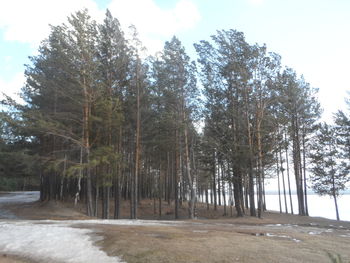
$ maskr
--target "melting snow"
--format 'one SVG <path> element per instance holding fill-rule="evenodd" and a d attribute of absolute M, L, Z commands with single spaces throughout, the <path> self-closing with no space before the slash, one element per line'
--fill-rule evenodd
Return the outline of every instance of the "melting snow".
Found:
<path fill-rule="evenodd" d="M 90 263 L 100 262 L 109 263 L 115 263 L 124 262 L 118 257 L 110 257 L 103 251 L 93 244 L 94 242 L 101 239 L 93 230 L 89 229 L 73 227 L 79 225 L 94 225 L 98 224 L 143 226 L 176 225 L 185 223 L 180 221 L 162 221 L 140 220 L 69 220 L 65 221 L 47 220 L 0 220 L 0 252 L 4 252 L 31 258 L 35 260 L 49 262 L 53 261 L 55 262 Z M 0 214 L 7 215 L 8 212 L 1 208 L 1 204 L 33 202 L 39 200 L 39 192 L 12 192 L 0 197 Z M 8 214 L 7 218 L 10 219 L 16 218 Z"/>
<path fill-rule="evenodd" d="M 179 221 L 170 221 L 124 220 L 69 220 L 65 221 L 47 220 L 34 220 L 28 221 L 22 220 L 10 221 L 6 221 L 0 221 L 0 251 L 20 255 L 39 260 L 45 258 L 45 261 L 58 261 L 80 263 L 89 263 L 102 262 L 107 263 L 118 262 L 122 262 L 120 258 L 116 257 L 110 257 L 104 252 L 94 245 L 94 241 L 99 240 L 98 236 L 94 235 L 94 230 L 72 227 L 77 225 L 92 224 L 126 225 L 141 226 L 145 226 L 174 225 L 184 223 Z"/>
<path fill-rule="evenodd" d="M 10 192 L 10 193 L 0 197 L 0 204 L 3 203 L 24 203 L 33 202 L 39 200 L 40 193 L 37 191 L 33 191 L 31 192 Z"/>
<path fill-rule="evenodd" d="M 273 237 L 282 238 L 289 239 L 297 243 L 301 242 L 302 241 L 295 238 L 290 237 L 292 236 L 282 235 L 277 235 L 269 233 L 266 233 L 266 236 L 269 237 Z"/>
<path fill-rule="evenodd" d="M 315 232 L 309 231 L 308 234 L 311 235 L 319 235 L 323 232 Z"/>
<path fill-rule="evenodd" d="M 19 222 L 0 222 L 0 251 L 28 257 L 38 260 L 52 261 L 75 262 L 84 262 L 88 263 L 101 262 L 111 263 L 122 262 L 120 258 L 116 257 L 110 257 L 93 244 L 97 239 L 93 237 L 93 230 L 73 228 L 68 225 L 60 224 L 35 224 L 25 221 Z"/>

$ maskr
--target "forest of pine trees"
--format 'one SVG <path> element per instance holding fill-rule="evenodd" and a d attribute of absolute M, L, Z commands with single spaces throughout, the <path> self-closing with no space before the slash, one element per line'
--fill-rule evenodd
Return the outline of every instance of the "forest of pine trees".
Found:
<path fill-rule="evenodd" d="M 307 191 L 312 188 L 316 193 L 333 196 L 337 208 L 337 197 L 349 180 L 350 150 L 350 111 L 335 113 L 334 124 L 320 123 L 321 108 L 317 100 L 317 91 L 292 69 L 283 66 L 279 55 L 268 51 L 265 45 L 247 43 L 243 33 L 235 30 L 222 30 L 194 45 L 197 55 L 196 61 L 192 61 L 178 38 L 174 37 L 165 43 L 163 50 L 153 57 L 147 57 L 134 27 L 130 38 L 125 35 L 117 19 L 107 10 L 104 21 L 98 25 L 84 9 L 69 17 L 66 24 L 52 26 L 50 35 L 42 42 L 37 55 L 31 57 L 25 71 L 26 83 L 22 90 L 23 105 L 9 98 L 3 101 L 0 122 L 2 133 L 0 139 L 0 188 L 31 189 L 39 186 L 41 200 L 70 200 L 76 203 L 85 203 L 87 215 L 120 219 L 122 202 L 130 202 L 130 219 L 138 218 L 138 203 L 144 199 L 155 199 L 159 204 L 159 217 L 162 213 L 162 201 L 173 205 L 174 218 L 179 218 L 179 207 L 187 206 L 189 218 L 196 218 L 196 202 L 201 201 L 216 208 L 220 205 L 224 206 L 225 215 L 229 215 L 227 205 L 235 208 L 237 216 L 249 215 L 261 217 L 266 208 L 265 197 L 266 179 L 277 178 L 278 184 L 280 211 L 295 213 L 296 206 L 300 215 L 308 215 Z M 296 189 L 298 204 L 292 203 L 292 189 Z"/>

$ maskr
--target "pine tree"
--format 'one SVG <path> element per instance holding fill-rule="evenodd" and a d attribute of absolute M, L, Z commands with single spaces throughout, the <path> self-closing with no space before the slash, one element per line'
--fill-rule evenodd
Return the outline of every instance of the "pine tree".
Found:
<path fill-rule="evenodd" d="M 318 125 L 318 129 L 313 139 L 312 150 L 310 155 L 312 164 L 312 187 L 317 194 L 324 195 L 328 195 L 333 197 L 335 206 L 337 220 L 340 220 L 337 199 L 340 193 L 340 191 L 345 189 L 346 183 L 350 180 L 347 176 L 349 172 L 348 167 L 345 162 L 339 159 L 340 155 L 339 151 L 336 147 L 336 136 L 335 129 L 325 123 Z"/>

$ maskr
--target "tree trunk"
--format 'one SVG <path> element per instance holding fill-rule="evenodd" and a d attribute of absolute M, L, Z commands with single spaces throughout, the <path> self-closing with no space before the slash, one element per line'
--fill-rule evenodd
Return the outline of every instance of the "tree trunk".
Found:
<path fill-rule="evenodd" d="M 282 212 L 281 198 L 280 187 L 280 182 L 279 169 L 279 165 L 277 152 L 276 151 L 277 169 L 278 185 L 278 190 L 279 204 L 279 208 L 281 214 Z"/>
<path fill-rule="evenodd" d="M 309 216 L 308 207 L 307 190 L 306 170 L 306 156 L 305 139 L 305 128 L 303 128 L 303 132 L 302 139 L 303 149 L 302 154 L 303 152 L 303 165 L 304 183 L 304 194 L 305 208 L 305 212 L 307 216 Z"/>
<path fill-rule="evenodd" d="M 158 191 L 158 199 L 159 203 L 158 212 L 159 212 L 158 214 L 158 218 L 161 219 L 162 213 L 162 170 L 161 161 L 159 157 L 159 174 Z"/>
<path fill-rule="evenodd" d="M 300 146 L 299 129 L 298 119 L 297 116 L 293 116 L 292 121 L 293 144 L 293 159 L 295 176 L 296 182 L 296 186 L 298 198 L 299 215 L 305 215 L 304 197 L 301 170 Z"/>
<path fill-rule="evenodd" d="M 221 200 L 221 184 L 220 173 L 221 175 L 220 170 L 221 168 L 219 164 L 220 163 L 220 159 L 218 157 L 217 172 L 217 184 L 218 200 L 218 205 L 220 206 L 222 205 Z"/>
<path fill-rule="evenodd" d="M 138 180 L 140 171 L 140 167 L 141 141 L 141 109 L 140 100 L 141 95 L 139 79 L 139 61 L 137 61 L 136 76 L 137 101 L 137 108 L 136 129 L 136 136 L 135 157 L 135 167 L 134 180 L 133 195 L 134 195 L 133 199 L 134 203 L 133 204 L 133 219 L 137 219 L 138 201 Z"/>
<path fill-rule="evenodd" d="M 87 208 L 88 216 L 93 216 L 94 211 L 93 207 L 92 192 L 92 185 L 91 174 L 91 170 L 89 167 L 90 152 L 88 148 L 87 150 L 86 157 L 87 161 L 86 162 L 88 166 L 86 170 L 87 175 L 86 176 L 86 186 L 87 204 Z"/>
<path fill-rule="evenodd" d="M 337 198 L 335 194 L 333 194 L 333 196 L 335 207 L 336 213 L 336 217 L 338 221 L 340 220 L 339 213 L 338 209 Z"/>
<path fill-rule="evenodd" d="M 95 199 L 95 207 L 94 216 L 97 217 L 98 217 L 98 209 L 99 203 L 98 205 L 99 199 L 99 188 L 98 184 L 96 184 Z"/>
<path fill-rule="evenodd" d="M 225 183 L 223 179 L 224 177 L 224 165 L 222 161 L 221 166 L 221 171 L 222 185 L 221 183 L 222 187 L 223 202 L 224 208 L 224 216 L 228 215 L 227 214 L 226 196 L 225 189 Z"/>
<path fill-rule="evenodd" d="M 235 206 L 237 214 L 237 217 L 243 217 L 243 214 L 240 202 L 240 196 L 239 185 L 239 181 L 238 183 L 239 178 L 235 176 L 233 180 L 234 180 L 233 184 L 234 190 L 234 194 Z"/>
<path fill-rule="evenodd" d="M 175 170 L 174 177 L 174 190 L 175 208 L 175 219 L 178 219 L 179 217 L 178 211 L 179 207 L 178 190 L 178 176 L 180 168 L 180 164 L 179 147 L 179 141 L 178 128 L 176 128 L 175 133 L 175 137 L 176 143 L 175 141 L 176 146 L 175 153 L 175 167 L 174 172 Z"/>
<path fill-rule="evenodd" d="M 260 128 L 261 124 L 260 121 L 257 121 L 257 135 L 258 155 L 258 173 L 257 177 L 258 181 L 258 217 L 260 218 L 262 217 L 263 205 L 263 188 L 262 184 L 263 170 L 263 161 L 262 163 L 263 156 L 262 152 L 261 133 Z"/>
<path fill-rule="evenodd" d="M 60 192 L 60 200 L 63 200 L 63 193 L 64 183 L 64 179 L 66 175 L 67 161 L 67 156 L 65 153 L 64 157 L 64 161 L 63 174 L 61 177 Z"/>
<path fill-rule="evenodd" d="M 289 167 L 288 149 L 287 136 L 287 135 L 285 132 L 285 146 L 286 162 L 288 184 L 289 194 L 290 202 L 291 214 L 294 214 L 293 210 L 293 206 L 291 190 L 290 178 Z"/>
<path fill-rule="evenodd" d="M 208 185 L 206 185 L 205 192 L 205 198 L 206 202 L 207 210 L 209 210 L 209 205 L 208 190 Z"/>
<path fill-rule="evenodd" d="M 214 209 L 216 212 L 217 208 L 217 199 L 216 182 L 216 155 L 214 151 L 213 158 L 213 166 L 212 170 L 213 178 L 213 185 L 212 183 L 213 190 L 212 188 L 213 193 L 214 205 Z"/>
<path fill-rule="evenodd" d="M 281 148 L 279 148 L 279 155 L 281 168 L 282 180 L 283 190 L 284 198 L 285 208 L 285 212 L 288 213 L 287 201 L 286 192 L 285 182 L 284 171 L 283 162 L 282 157 Z"/>
<path fill-rule="evenodd" d="M 253 145 L 251 129 L 251 125 L 248 112 L 249 112 L 248 107 L 248 95 L 246 89 L 245 91 L 245 105 L 246 109 L 245 114 L 247 130 L 247 134 L 249 150 L 249 198 L 250 212 L 250 216 L 256 216 L 255 201 L 254 185 L 253 170 Z"/>
<path fill-rule="evenodd" d="M 120 203 L 121 199 L 120 182 L 120 178 L 118 173 L 116 180 L 115 179 L 114 192 L 114 219 L 119 219 L 120 217 Z"/>
<path fill-rule="evenodd" d="M 340 220 L 339 215 L 337 200 L 337 197 L 335 189 L 335 176 L 333 173 L 332 180 L 333 196 L 335 207 L 336 213 L 336 217 L 338 221 Z M 332 170 L 334 174 L 334 169 L 332 165 Z"/>

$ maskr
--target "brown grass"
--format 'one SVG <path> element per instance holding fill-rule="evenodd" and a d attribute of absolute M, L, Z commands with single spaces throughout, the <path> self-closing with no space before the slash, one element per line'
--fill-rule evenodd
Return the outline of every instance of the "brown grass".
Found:
<path fill-rule="evenodd" d="M 95 229 L 97 235 L 104 236 L 103 240 L 96 243 L 111 256 L 120 256 L 129 263 L 144 262 L 162 263 L 167 262 L 295 262 L 309 262 L 314 263 L 331 262 L 327 253 L 341 255 L 343 262 L 350 262 L 350 222 L 339 222 L 327 219 L 275 213 L 264 213 L 264 219 L 247 216 L 242 218 L 223 216 L 223 207 L 219 207 L 215 212 L 212 206 L 208 211 L 203 203 L 197 206 L 199 220 L 187 220 L 187 205 L 184 203 L 180 210 L 180 218 L 185 222 L 181 224 L 158 226 L 83 225 L 79 227 Z M 31 219 L 89 219 L 83 213 L 85 209 L 84 203 L 76 207 L 70 202 L 63 203 L 50 201 L 42 203 L 23 204 L 10 207 L 8 208 L 22 218 Z M 159 215 L 155 213 L 153 200 L 143 200 L 138 210 L 139 219 L 158 219 Z M 163 202 L 161 220 L 175 219 L 173 205 Z M 8 263 L 19 262 L 29 262 L 24 259 L 8 256 L 0 258 L 0 262 Z M 122 202 L 122 218 L 129 218 L 129 202 Z M 309 233 L 320 232 L 316 236 Z M 293 242 L 293 238 L 301 241 Z M 272 224 L 282 224 L 276 227 Z M 230 214 L 230 208 L 226 211 Z M 345 235 L 349 237 L 340 236 Z"/>

